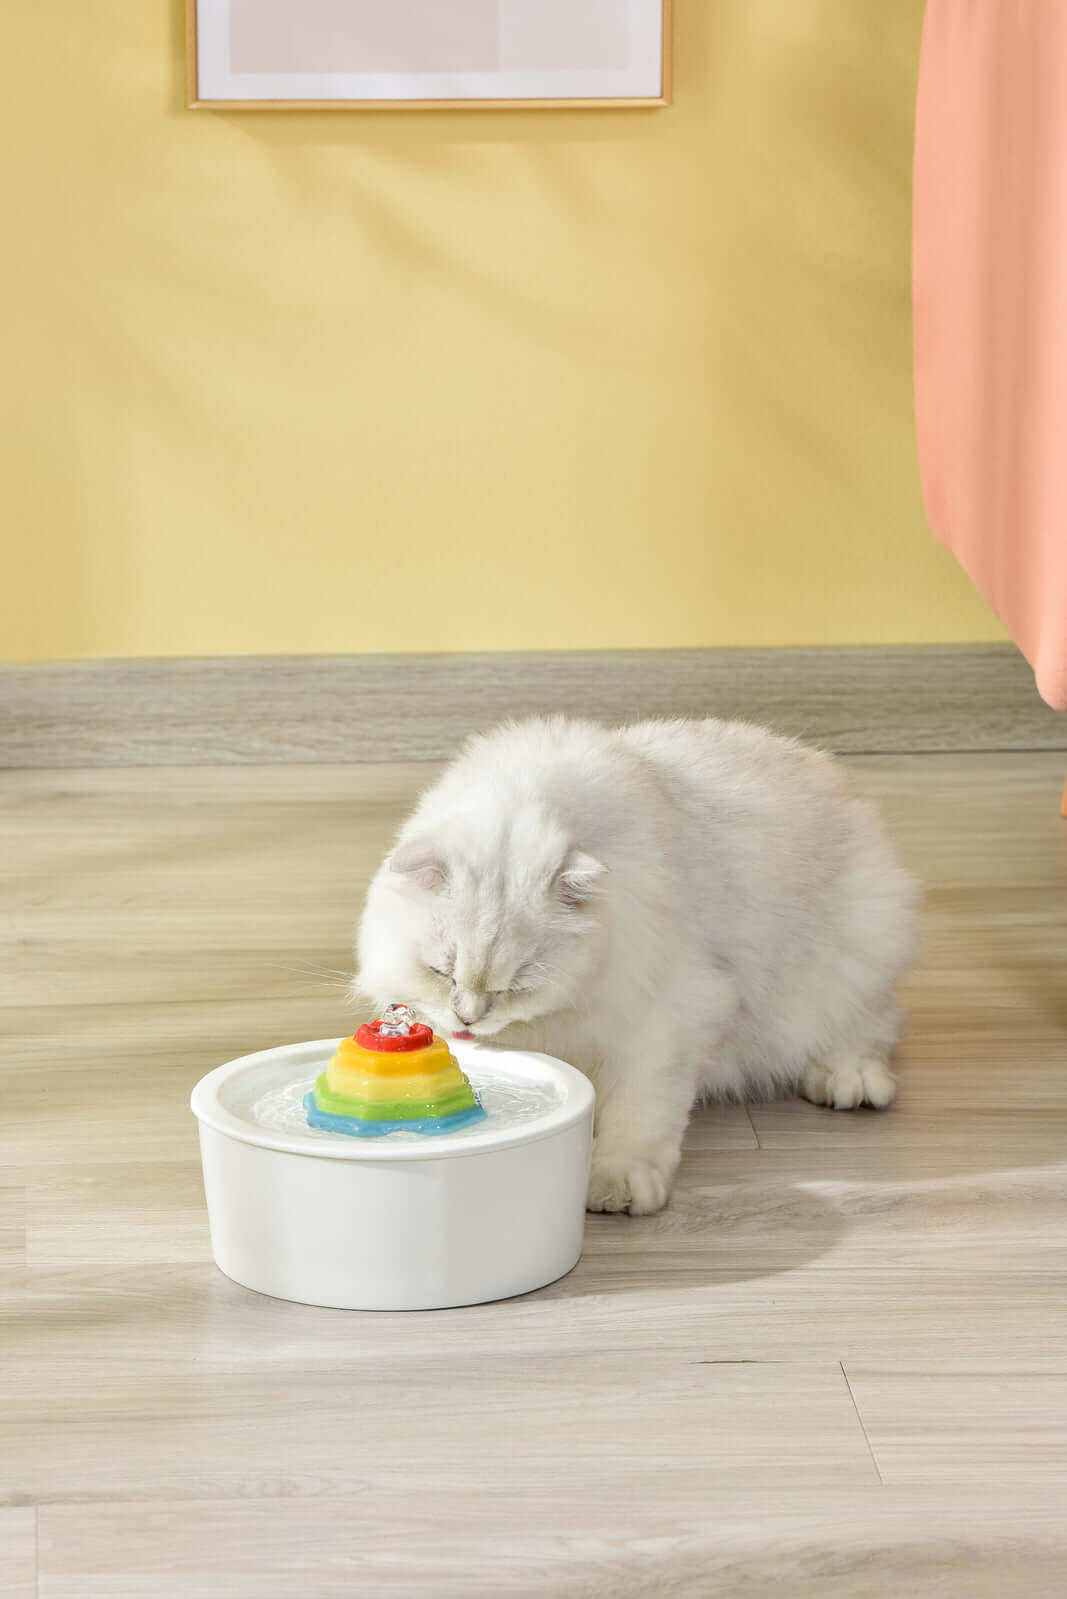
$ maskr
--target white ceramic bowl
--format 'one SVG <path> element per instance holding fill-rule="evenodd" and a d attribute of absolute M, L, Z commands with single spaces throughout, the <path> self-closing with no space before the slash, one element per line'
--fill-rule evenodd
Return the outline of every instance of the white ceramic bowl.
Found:
<path fill-rule="evenodd" d="M 430 1309 L 477 1303 L 526 1293 L 560 1278 L 576 1265 L 581 1249 L 594 1103 L 593 1087 L 579 1071 L 548 1056 L 491 1049 L 455 1040 L 450 1046 L 489 1110 L 489 1120 L 444 1136 L 398 1133 L 368 1140 L 310 1129 L 303 1120 L 299 1099 L 336 1050 L 338 1039 L 286 1045 L 236 1059 L 215 1069 L 198 1083 L 190 1099 L 199 1130 L 213 1253 L 220 1270 L 240 1284 L 265 1294 L 315 1305 L 355 1309 Z"/>

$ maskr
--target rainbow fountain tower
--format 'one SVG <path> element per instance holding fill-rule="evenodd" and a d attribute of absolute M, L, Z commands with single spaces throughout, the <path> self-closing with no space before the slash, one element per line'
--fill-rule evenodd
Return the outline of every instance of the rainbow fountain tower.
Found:
<path fill-rule="evenodd" d="M 448 1133 L 487 1117 L 470 1083 L 443 1040 L 416 1019 L 414 1011 L 404 1005 L 390 1005 L 379 1019 L 361 1027 L 353 1037 L 345 1038 L 304 1101 L 309 1126 L 358 1137 L 379 1137 L 400 1129 L 432 1135 Z"/>

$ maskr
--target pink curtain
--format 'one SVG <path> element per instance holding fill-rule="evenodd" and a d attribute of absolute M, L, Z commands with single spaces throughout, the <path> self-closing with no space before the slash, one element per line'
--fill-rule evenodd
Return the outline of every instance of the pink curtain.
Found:
<path fill-rule="evenodd" d="M 928 0 L 922 43 L 916 129 L 913 260 L 916 400 L 920 462 L 927 513 L 936 538 L 952 551 L 1011 633 L 1035 670 L 1039 692 L 1053 707 L 1067 710 L 1067 0 Z"/>

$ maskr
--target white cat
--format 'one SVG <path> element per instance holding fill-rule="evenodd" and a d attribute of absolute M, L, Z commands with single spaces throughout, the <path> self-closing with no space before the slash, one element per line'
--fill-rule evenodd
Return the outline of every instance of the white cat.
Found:
<path fill-rule="evenodd" d="M 888 1105 L 895 1091 L 887 1062 L 900 1025 L 893 987 L 914 956 L 915 884 L 898 865 L 875 811 L 849 793 L 842 768 L 829 756 L 744 723 L 649 722 L 619 730 L 554 717 L 509 725 L 475 738 L 420 801 L 370 886 L 358 940 L 359 969 L 353 987 L 379 1006 L 400 998 L 416 1006 L 446 1035 L 456 1031 L 558 1056 L 589 1074 L 597 1091 L 596 1131 L 588 1200 L 590 1209 L 654 1213 L 668 1198 L 692 1104 L 700 1097 L 762 1097 L 793 1091 L 834 1108 Z"/>

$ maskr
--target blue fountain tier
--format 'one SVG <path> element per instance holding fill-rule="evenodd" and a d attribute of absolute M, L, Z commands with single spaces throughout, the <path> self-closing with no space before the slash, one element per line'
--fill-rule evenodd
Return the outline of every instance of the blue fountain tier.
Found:
<path fill-rule="evenodd" d="M 467 1109 L 454 1112 L 446 1116 L 366 1121 L 357 1117 L 333 1114 L 319 1109 L 313 1091 L 309 1091 L 303 1100 L 309 1126 L 329 1131 L 365 1138 L 381 1137 L 393 1132 L 402 1131 L 414 1132 L 432 1136 L 454 1132 L 461 1128 L 486 1119 L 487 1114 L 475 1094 L 475 1104 Z"/>

